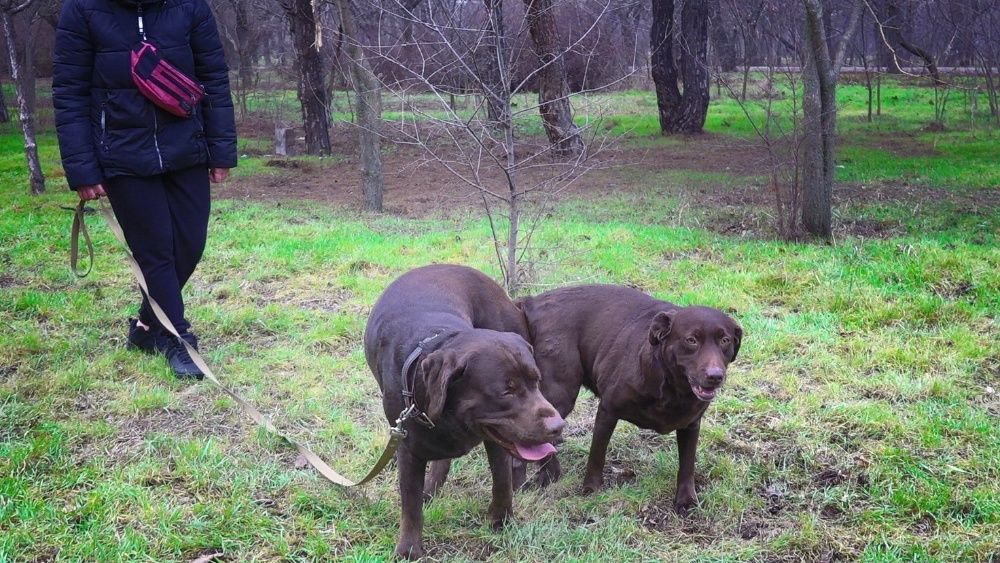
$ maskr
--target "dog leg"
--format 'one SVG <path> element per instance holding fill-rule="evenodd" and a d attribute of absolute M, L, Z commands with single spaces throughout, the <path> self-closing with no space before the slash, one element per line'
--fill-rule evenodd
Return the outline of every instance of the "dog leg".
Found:
<path fill-rule="evenodd" d="M 553 454 L 546 460 L 542 462 L 538 472 L 534 476 L 531 483 L 533 487 L 541 488 L 545 488 L 559 480 L 561 476 L 561 465 L 557 454 Z"/>
<path fill-rule="evenodd" d="M 513 492 L 511 466 L 511 456 L 500 446 L 492 441 L 484 442 L 492 475 L 492 498 L 489 511 L 492 526 L 494 530 L 500 530 L 508 520 L 513 517 Z"/>
<path fill-rule="evenodd" d="M 422 501 L 424 480 L 426 471 L 426 462 L 416 458 L 409 450 L 404 443 L 397 452 L 397 460 L 402 511 L 399 540 L 395 552 L 397 557 L 405 559 L 420 559 L 424 554 L 422 543 L 423 511 Z"/>
<path fill-rule="evenodd" d="M 424 502 L 429 502 L 438 493 L 445 483 L 451 467 L 452 460 L 447 459 L 430 462 L 430 472 L 425 481 L 423 494 Z"/>
<path fill-rule="evenodd" d="M 595 422 L 591 448 L 589 453 L 585 476 L 582 488 L 582 494 L 590 494 L 595 492 L 603 486 L 603 472 L 608 444 L 619 419 L 601 404 L 598 408 Z"/>
<path fill-rule="evenodd" d="M 677 490 L 675 500 L 675 509 L 680 516 L 686 517 L 697 503 L 697 495 L 695 489 L 694 472 L 697 446 L 700 429 L 700 418 L 686 428 L 676 430 L 676 437 L 678 446 L 679 466 L 677 481 Z"/>
<path fill-rule="evenodd" d="M 512 487 L 514 491 L 520 490 L 525 486 L 527 470 L 527 462 L 515 458 L 511 455 L 512 465 Z"/>

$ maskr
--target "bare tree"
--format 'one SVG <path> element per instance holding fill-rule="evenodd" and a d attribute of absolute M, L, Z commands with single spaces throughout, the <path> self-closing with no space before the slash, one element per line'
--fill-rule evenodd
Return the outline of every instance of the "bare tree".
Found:
<path fill-rule="evenodd" d="M 325 74 L 325 67 L 320 52 L 318 14 L 314 13 L 313 4 L 310 0 L 279 0 L 287 19 L 294 49 L 296 74 L 298 79 L 298 96 L 301 105 L 304 124 L 307 152 L 316 155 L 328 155 L 332 152 L 329 131 L 329 96 Z"/>
<path fill-rule="evenodd" d="M 350 0 L 335 0 L 340 14 L 342 32 L 349 61 L 351 82 L 356 96 L 357 122 L 362 179 L 363 209 L 380 213 L 383 209 L 383 172 L 379 131 L 382 120 L 382 108 L 381 89 L 362 48 Z"/>
<path fill-rule="evenodd" d="M 802 75 L 803 79 L 803 191 L 802 224 L 807 233 L 828 239 L 832 234 L 832 193 L 835 169 L 836 115 L 836 85 L 848 45 L 857 27 L 863 0 L 856 0 L 835 54 L 830 54 L 822 0 L 802 0 L 805 13 Z"/>
<path fill-rule="evenodd" d="M 236 59 L 237 79 L 235 83 L 235 91 L 241 118 L 246 118 L 249 112 L 248 97 L 256 82 L 254 66 L 263 38 L 267 30 L 260 20 L 265 15 L 258 5 L 256 0 L 215 0 L 216 11 L 226 13 L 227 18 L 219 18 L 220 30 Z"/>
<path fill-rule="evenodd" d="M 413 165 L 444 168 L 481 201 L 493 235 L 495 255 L 508 292 L 515 294 L 528 281 L 532 233 L 551 206 L 553 199 L 594 165 L 591 159 L 601 152 L 603 144 L 594 140 L 594 133 L 602 128 L 582 126 L 578 133 L 581 137 L 590 132 L 589 148 L 566 159 L 563 150 L 565 132 L 554 138 L 523 138 L 517 126 L 520 119 L 539 114 L 544 104 L 568 102 L 569 88 L 557 99 L 539 99 L 538 104 L 521 104 L 522 96 L 545 69 L 563 64 L 557 61 L 579 47 L 607 13 L 609 4 L 602 4 L 581 35 L 569 37 L 564 49 L 554 49 L 547 65 L 544 57 L 517 58 L 520 48 L 531 33 L 531 22 L 512 11 L 505 17 L 502 0 L 487 0 L 482 4 L 436 0 L 425 0 L 419 13 L 404 6 L 404 0 L 370 0 L 390 4 L 381 14 L 382 28 L 395 25 L 385 20 L 395 15 L 412 20 L 413 34 L 401 35 L 400 41 L 413 41 L 411 45 L 385 44 L 379 46 L 380 63 L 393 71 L 381 76 L 383 90 L 399 102 L 401 112 L 409 116 L 392 129 L 395 143 L 416 148 L 424 156 Z M 482 98 L 474 96 L 470 107 L 467 92 L 482 92 Z M 467 98 L 463 108 L 455 101 L 459 95 Z M 391 74 L 396 77 L 389 82 L 383 77 Z M 521 67 L 526 59 L 535 64 Z M 587 119 L 594 120 L 598 116 L 589 113 Z"/>
<path fill-rule="evenodd" d="M 652 21 L 650 37 L 652 77 L 655 85 L 662 133 L 696 133 L 702 131 L 707 115 L 709 100 L 710 79 L 707 57 L 707 39 L 708 3 L 698 0 L 682 0 L 680 19 L 681 30 L 678 39 L 680 50 L 676 57 L 680 62 L 680 73 L 675 63 L 674 42 L 674 0 L 652 0 Z M 679 79 L 683 84 L 683 92 L 679 84 Z"/>
<path fill-rule="evenodd" d="M 911 41 L 905 36 L 902 30 L 902 26 L 906 15 L 903 10 L 901 0 L 883 0 L 880 7 L 881 14 L 879 23 L 886 40 L 886 44 L 893 58 L 893 62 L 896 67 L 900 67 L 900 61 L 893 44 L 898 45 L 907 51 L 921 59 L 935 83 L 942 83 L 936 61 L 930 52 Z"/>
<path fill-rule="evenodd" d="M 15 35 L 13 16 L 27 9 L 33 4 L 34 0 L 23 0 L 20 4 L 10 0 L 4 0 L 0 5 L 0 24 L 3 28 L 11 72 L 19 108 L 21 127 L 25 142 L 25 153 L 29 169 L 30 187 L 32 194 L 40 194 L 44 192 L 44 178 L 39 159 L 37 147 L 34 120 L 34 112 L 29 102 L 30 98 L 26 90 L 27 86 L 22 75 L 21 66 L 17 52 L 18 41 Z"/>
<path fill-rule="evenodd" d="M 555 9 L 553 0 L 524 0 L 528 25 L 539 59 L 538 82 L 539 108 L 545 131 L 555 153 L 562 156 L 572 156 L 580 153 L 584 148 L 579 129 L 574 122 L 569 96 L 569 88 L 566 76 L 566 66 L 558 45 L 558 34 Z"/>

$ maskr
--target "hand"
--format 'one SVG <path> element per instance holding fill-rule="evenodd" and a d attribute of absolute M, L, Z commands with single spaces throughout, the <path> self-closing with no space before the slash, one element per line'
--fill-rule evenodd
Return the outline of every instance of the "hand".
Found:
<path fill-rule="evenodd" d="M 102 182 L 94 185 L 81 186 L 77 188 L 77 192 L 81 200 L 86 201 L 91 200 L 95 200 L 106 195 Z"/>
<path fill-rule="evenodd" d="M 210 168 L 209 171 L 211 182 L 216 183 L 224 182 L 228 178 L 229 170 L 225 168 Z"/>

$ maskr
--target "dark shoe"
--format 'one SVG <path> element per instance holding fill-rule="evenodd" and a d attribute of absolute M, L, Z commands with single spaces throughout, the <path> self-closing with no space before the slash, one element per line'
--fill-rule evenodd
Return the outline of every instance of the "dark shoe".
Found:
<path fill-rule="evenodd" d="M 171 368 L 179 379 L 193 379 L 202 380 L 205 376 L 193 361 L 187 350 L 181 341 L 175 337 L 170 336 L 169 339 L 169 347 L 165 350 L 165 355 Z M 197 339 L 193 334 L 185 333 L 181 337 L 197 350 Z"/>
<path fill-rule="evenodd" d="M 133 349 L 142 351 L 146 353 L 164 353 L 168 345 L 168 340 L 165 333 L 161 329 L 151 327 L 147 329 L 138 326 L 137 319 L 129 319 L 129 325 L 126 348 Z"/>

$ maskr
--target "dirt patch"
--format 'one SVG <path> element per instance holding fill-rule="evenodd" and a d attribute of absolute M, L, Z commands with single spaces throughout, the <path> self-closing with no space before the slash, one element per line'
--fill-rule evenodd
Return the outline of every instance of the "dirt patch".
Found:
<path fill-rule="evenodd" d="M 618 487 L 632 483 L 636 480 L 636 474 L 634 470 L 621 461 L 616 459 L 608 460 L 603 472 L 603 481 L 605 487 Z"/>
<path fill-rule="evenodd" d="M 549 205 L 573 199 L 597 200 L 625 195 L 637 199 L 637 207 L 655 206 L 654 198 L 680 196 L 679 218 L 693 211 L 696 222 L 720 234 L 748 238 L 772 238 L 776 236 L 772 211 L 774 195 L 762 175 L 766 172 L 767 154 L 757 143 L 717 134 L 687 136 L 677 143 L 657 142 L 650 148 L 616 147 L 600 150 L 584 164 L 587 174 L 569 173 L 565 162 L 544 157 L 518 173 L 518 183 L 531 191 L 534 205 Z M 468 178 L 476 176 L 486 188 L 499 195 L 507 193 L 506 180 L 497 168 L 484 160 L 476 169 L 468 168 L 457 155 L 449 164 L 429 158 L 424 151 L 411 145 L 394 144 L 383 156 L 386 213 L 410 217 L 444 216 L 482 209 L 484 195 L 455 175 L 456 171 Z M 361 175 L 352 135 L 335 135 L 335 158 L 319 160 L 271 159 L 266 163 L 275 174 L 236 179 L 215 188 L 218 197 L 254 201 L 304 200 L 355 211 L 361 206 Z M 834 187 L 833 199 L 835 208 L 857 207 L 879 203 L 903 202 L 920 207 L 952 203 L 958 212 L 984 214 L 1000 206 L 1000 190 L 970 190 L 963 192 L 897 183 L 841 184 Z M 835 225 L 835 236 L 877 239 L 898 236 L 904 232 L 903 224 L 861 216 L 848 210 Z M 873 147 L 908 156 L 933 155 L 935 149 L 911 135 L 901 134 L 865 140 Z M 516 150 L 522 156 L 540 150 L 539 140 L 526 139 Z"/>
<path fill-rule="evenodd" d="M 823 488 L 829 488 L 841 484 L 847 479 L 847 475 L 839 469 L 833 468 L 828 468 L 817 474 L 813 479 L 814 484 Z"/>
<path fill-rule="evenodd" d="M 460 557 L 478 561 L 486 561 L 499 550 L 494 544 L 479 538 L 468 537 L 448 542 L 429 539 L 424 539 L 425 550 L 428 557 L 443 561 L 449 560 Z"/>
<path fill-rule="evenodd" d="M 155 434 L 168 434 L 175 437 L 219 437 L 233 439 L 244 435 L 250 423 L 235 408 L 219 413 L 211 403 L 215 400 L 208 396 L 202 397 L 188 396 L 175 407 L 147 411 L 127 416 L 99 412 L 99 405 L 107 403 L 99 397 L 89 397 L 81 395 L 74 403 L 75 408 L 90 419 L 102 419 L 117 430 L 113 439 L 81 443 L 77 453 L 78 459 L 86 460 L 99 456 L 109 457 L 112 465 L 130 464 L 142 453 L 144 441 Z"/>
<path fill-rule="evenodd" d="M 0 289 L 7 289 L 17 287 L 21 287 L 23 284 L 16 278 L 12 276 L 4 274 L 0 274 Z"/>
<path fill-rule="evenodd" d="M 902 157 L 926 157 L 939 156 L 940 152 L 931 144 L 921 140 L 914 133 L 901 132 L 897 131 L 892 133 L 874 134 L 867 134 L 862 142 L 862 146 L 886 151 Z M 849 163 L 846 159 L 841 162 Z"/>
<path fill-rule="evenodd" d="M 655 186 L 636 180 L 636 172 L 672 172 L 719 173 L 740 176 L 756 174 L 766 156 L 760 147 L 720 135 L 704 134 L 685 138 L 683 143 L 646 149 L 628 148 L 605 149 L 582 165 L 590 171 L 564 187 L 565 178 L 552 182 L 552 178 L 568 171 L 562 161 L 541 157 L 536 166 L 528 167 L 519 172 L 520 185 L 553 194 L 556 201 L 572 197 L 597 197 L 628 193 L 644 193 Z M 444 210 L 466 210 L 482 206 L 482 195 L 450 171 L 450 167 L 466 176 L 478 174 L 485 186 L 496 193 L 506 192 L 505 179 L 495 167 L 485 162 L 476 170 L 431 159 L 421 149 L 397 144 L 390 153 L 382 155 L 385 174 L 385 206 L 390 213 L 408 216 L 423 216 L 439 214 Z M 232 181 L 215 189 L 220 198 L 263 200 L 292 200 L 301 199 L 357 209 L 361 199 L 360 187 L 361 177 L 354 142 L 335 147 L 334 154 L 347 157 L 305 167 L 295 159 L 272 159 L 266 164 L 291 170 L 286 174 L 259 176 Z M 529 139 L 518 147 L 518 154 L 529 154 L 541 147 L 535 140 Z M 708 181 L 695 179 L 691 181 L 702 192 L 709 194 Z"/>

